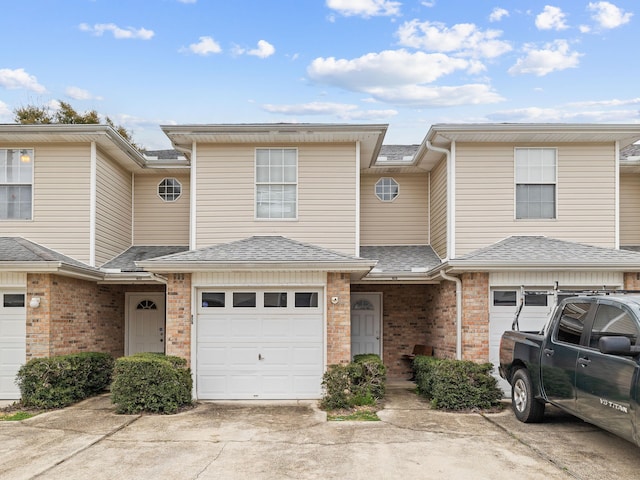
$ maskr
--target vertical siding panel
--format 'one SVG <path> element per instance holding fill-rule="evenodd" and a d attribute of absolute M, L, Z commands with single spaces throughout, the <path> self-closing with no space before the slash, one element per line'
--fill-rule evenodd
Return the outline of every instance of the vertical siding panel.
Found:
<path fill-rule="evenodd" d="M 637 214 L 640 210 L 640 174 L 622 173 L 620 176 L 620 244 L 623 246 L 636 246 L 640 245 L 640 215 Z"/>
<path fill-rule="evenodd" d="M 90 162 L 90 144 L 10 144 L 2 143 L 0 148 L 34 148 L 34 180 L 33 219 L 29 221 L 0 221 L 0 230 L 4 236 L 21 236 L 83 262 L 89 263 Z"/>
<path fill-rule="evenodd" d="M 447 163 L 445 158 L 431 171 L 431 197 L 430 201 L 431 209 L 431 246 L 441 259 L 448 256 L 447 248 Z"/>
<path fill-rule="evenodd" d="M 131 205 L 132 199 L 131 174 L 98 151 L 96 188 L 97 192 L 96 205 L 96 264 L 99 266 L 116 256 L 131 246 Z"/>
<path fill-rule="evenodd" d="M 615 247 L 615 182 L 616 172 L 614 144 L 560 144 L 556 145 L 494 144 L 458 144 L 456 151 L 457 182 L 456 189 L 456 254 L 461 255 L 491 244 L 512 235 L 544 235 L 555 238 L 606 247 Z M 557 218 L 553 220 L 515 220 L 515 213 L 514 147 L 552 147 L 558 149 L 557 190 Z"/>
<path fill-rule="evenodd" d="M 428 241 L 428 173 L 381 175 L 372 175 L 367 172 L 361 178 L 361 245 L 426 245 Z M 382 202 L 375 196 L 375 184 L 381 177 L 392 177 L 399 185 L 399 195 L 393 202 Z"/>
<path fill-rule="evenodd" d="M 355 144 L 318 144 L 278 145 L 273 147 L 298 147 L 298 218 L 294 220 L 255 220 L 254 215 L 254 158 L 256 145 L 203 145 L 198 145 L 197 232 L 197 246 L 202 247 L 236 240 L 255 235 L 279 235 L 353 255 L 355 251 L 356 215 L 356 177 Z M 259 145 L 260 148 L 267 148 L 271 145 Z"/>
<path fill-rule="evenodd" d="M 27 277 L 26 273 L 12 272 L 0 272 L 0 286 L 5 287 L 26 287 Z"/>
<path fill-rule="evenodd" d="M 135 221 L 134 228 L 134 245 L 170 245 L 189 246 L 189 239 L 190 180 L 188 173 L 180 175 L 169 175 L 160 173 L 146 174 L 135 175 L 134 216 Z M 158 196 L 158 185 L 165 178 L 175 178 L 182 184 L 182 194 L 175 202 L 165 202 Z"/>

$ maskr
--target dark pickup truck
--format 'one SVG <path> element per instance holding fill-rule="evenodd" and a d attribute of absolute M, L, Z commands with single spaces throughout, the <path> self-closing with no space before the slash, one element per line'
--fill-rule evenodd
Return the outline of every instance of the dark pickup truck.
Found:
<path fill-rule="evenodd" d="M 499 373 L 510 383 L 513 412 L 521 422 L 539 422 L 543 419 L 545 404 L 549 403 L 584 420 L 640 445 L 640 346 L 636 346 L 640 335 L 640 294 L 614 294 L 610 295 L 582 295 L 564 299 L 557 306 L 541 332 L 506 331 L 501 338 Z"/>

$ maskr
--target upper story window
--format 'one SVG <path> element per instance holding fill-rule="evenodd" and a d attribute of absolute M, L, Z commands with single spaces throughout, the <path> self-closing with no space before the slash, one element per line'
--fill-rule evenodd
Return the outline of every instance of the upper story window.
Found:
<path fill-rule="evenodd" d="M 168 202 L 172 202 L 177 200 L 181 195 L 181 183 L 177 179 L 173 178 L 164 178 L 158 186 L 158 194 L 163 201 Z"/>
<path fill-rule="evenodd" d="M 556 219 L 556 184 L 557 152 L 556 148 L 515 148 L 516 214 L 516 219 Z"/>
<path fill-rule="evenodd" d="M 394 200 L 398 197 L 399 193 L 399 184 L 392 178 L 388 177 L 384 177 L 379 179 L 375 186 L 375 193 L 378 199 L 385 202 L 390 202 Z"/>
<path fill-rule="evenodd" d="M 256 153 L 255 165 L 256 201 L 256 219 L 295 219 L 297 215 L 297 148 L 257 148 Z"/>
<path fill-rule="evenodd" d="M 0 220 L 32 220 L 33 186 L 33 165 L 34 153 L 33 149 L 0 149 Z"/>

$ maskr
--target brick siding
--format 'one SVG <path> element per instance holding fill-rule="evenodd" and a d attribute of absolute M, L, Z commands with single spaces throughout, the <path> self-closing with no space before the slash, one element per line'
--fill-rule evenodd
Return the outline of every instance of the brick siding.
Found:
<path fill-rule="evenodd" d="M 463 273 L 462 278 L 463 289 L 462 304 L 462 359 L 479 362 L 489 362 L 489 273 Z"/>
<path fill-rule="evenodd" d="M 191 274 L 179 273 L 167 275 L 167 301 L 166 324 L 166 354 L 180 357 L 185 359 L 189 366 L 191 361 L 191 321 L 192 317 L 191 304 Z"/>
<path fill-rule="evenodd" d="M 343 364 L 351 362 L 351 334 L 350 311 L 350 275 L 346 273 L 342 273 L 328 272 L 327 278 L 327 364 Z M 331 301 L 332 297 L 338 297 L 339 301 L 335 305 Z"/>

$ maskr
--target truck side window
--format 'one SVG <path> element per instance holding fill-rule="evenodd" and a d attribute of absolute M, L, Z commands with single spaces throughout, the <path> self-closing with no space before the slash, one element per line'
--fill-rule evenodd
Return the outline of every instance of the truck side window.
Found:
<path fill-rule="evenodd" d="M 579 345 L 581 336 L 584 329 L 584 325 L 591 303 L 571 302 L 566 304 L 563 308 L 557 328 L 555 337 L 559 341 Z"/>
<path fill-rule="evenodd" d="M 598 342 L 601 336 L 625 336 L 629 338 L 632 345 L 636 345 L 639 335 L 639 329 L 635 319 L 625 311 L 615 306 L 609 305 L 598 305 L 590 337 L 589 346 L 593 348 L 598 348 Z"/>

